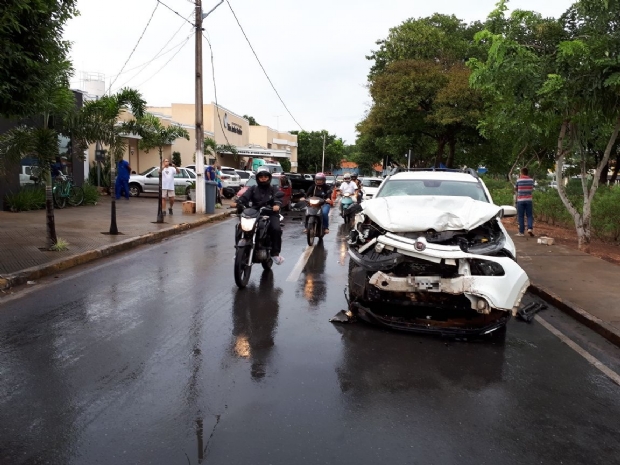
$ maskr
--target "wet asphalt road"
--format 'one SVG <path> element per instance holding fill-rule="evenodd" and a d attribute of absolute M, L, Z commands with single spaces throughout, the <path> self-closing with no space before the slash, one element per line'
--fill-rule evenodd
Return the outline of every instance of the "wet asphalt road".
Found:
<path fill-rule="evenodd" d="M 323 246 L 316 246 L 297 282 L 286 281 L 306 246 L 299 226 L 287 219 L 283 254 L 288 260 L 269 274 L 254 266 L 250 287 L 239 292 L 232 279 L 233 221 L 227 221 L 107 260 L 37 284 L 18 298 L 0 299 L 0 464 L 383 464 L 609 464 L 620 463 L 620 388 L 541 325 L 511 321 L 505 341 L 461 342 L 385 331 L 361 324 L 334 326 L 327 320 L 345 306 L 346 248 L 334 225 Z M 541 315 L 615 370 L 620 366 L 619 350 L 551 308 Z"/>

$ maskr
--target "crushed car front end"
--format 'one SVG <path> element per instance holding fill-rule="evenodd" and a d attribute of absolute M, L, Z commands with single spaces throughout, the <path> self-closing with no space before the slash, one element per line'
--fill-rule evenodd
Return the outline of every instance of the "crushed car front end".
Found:
<path fill-rule="evenodd" d="M 349 236 L 349 296 L 352 310 L 363 319 L 398 329 L 457 335 L 490 333 L 504 326 L 510 315 L 515 313 L 529 284 L 527 275 L 516 262 L 514 246 L 499 222 L 501 208 L 470 199 L 444 197 L 440 199 L 430 197 L 416 199 L 417 205 L 411 205 L 411 199 L 375 199 L 365 203 L 363 212 L 357 215 L 355 225 Z"/>

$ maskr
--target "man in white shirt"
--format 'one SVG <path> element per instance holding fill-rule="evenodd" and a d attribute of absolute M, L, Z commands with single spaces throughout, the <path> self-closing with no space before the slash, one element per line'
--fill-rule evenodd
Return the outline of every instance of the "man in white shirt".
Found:
<path fill-rule="evenodd" d="M 343 177 L 343 181 L 340 185 L 339 189 L 340 189 L 342 196 L 348 193 L 352 195 L 353 199 L 357 200 L 357 192 L 358 188 L 356 183 L 351 180 L 351 176 L 349 173 L 345 173 Z M 343 206 L 341 202 L 340 207 L 340 212 L 342 216 Z"/>
<path fill-rule="evenodd" d="M 162 214 L 165 215 L 166 198 L 169 198 L 169 207 L 168 211 L 171 216 L 173 213 L 173 207 L 175 196 L 175 187 L 174 183 L 175 175 L 181 172 L 174 164 L 170 165 L 169 159 L 163 159 L 162 178 Z"/>

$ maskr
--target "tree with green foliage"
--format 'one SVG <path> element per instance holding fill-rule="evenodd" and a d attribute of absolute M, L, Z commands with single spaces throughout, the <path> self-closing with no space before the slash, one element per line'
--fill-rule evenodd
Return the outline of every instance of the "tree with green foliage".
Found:
<path fill-rule="evenodd" d="M 179 167 L 183 164 L 182 163 L 181 153 L 177 151 L 173 151 L 172 154 L 172 163 Z"/>
<path fill-rule="evenodd" d="M 163 150 L 164 146 L 170 145 L 176 140 L 180 138 L 190 139 L 190 135 L 186 129 L 179 125 L 172 124 L 167 126 L 163 124 L 159 118 L 149 113 L 147 113 L 137 120 L 137 124 L 142 138 L 139 143 L 140 148 L 147 152 L 151 149 L 158 148 L 160 165 L 159 166 L 159 193 L 157 217 L 156 223 L 164 223 L 162 207 L 162 178 L 163 156 Z"/>
<path fill-rule="evenodd" d="M 479 143 L 479 136 L 476 128 L 483 105 L 480 93 L 469 86 L 470 71 L 465 65 L 466 58 L 483 56 L 483 48 L 475 43 L 474 36 L 482 27 L 479 23 L 467 25 L 454 16 L 436 14 L 431 17 L 407 20 L 397 27 L 391 29 L 388 38 L 378 42 L 379 49 L 366 58 L 374 62 L 369 74 L 369 89 L 373 104 L 365 118 L 357 127 L 360 138 L 357 144 L 363 149 L 369 145 L 375 145 L 374 152 L 383 158 L 387 156 L 405 163 L 404 153 L 413 148 L 418 163 L 445 164 L 451 168 L 455 163 L 458 144 Z"/>
<path fill-rule="evenodd" d="M 260 125 L 253 116 L 243 115 L 243 118 L 249 121 L 249 125 L 252 126 L 258 126 Z"/>
<path fill-rule="evenodd" d="M 298 136 L 298 158 L 299 170 L 302 172 L 316 172 L 322 170 L 323 162 L 323 147 L 325 147 L 325 153 L 324 170 L 329 171 L 339 168 L 344 155 L 344 143 L 342 139 L 333 134 L 329 134 L 325 129 L 321 131 L 290 131 L 290 133 Z"/>
<path fill-rule="evenodd" d="M 28 157 L 36 159 L 40 177 L 45 180 L 47 240 L 50 249 L 55 246 L 58 240 L 56 234 L 52 190 L 52 180 L 50 174 L 50 165 L 59 154 L 58 128 L 62 128 L 75 106 L 73 94 L 69 88 L 69 77 L 71 73 L 71 67 L 68 61 L 52 63 L 48 67 L 50 74 L 38 83 L 38 87 L 32 90 L 36 97 L 36 101 L 32 103 L 30 109 L 30 116 L 38 116 L 41 125 L 35 126 L 22 125 L 12 129 L 0 136 L 0 173 L 6 172 L 11 167 L 19 163 L 22 158 Z"/>
<path fill-rule="evenodd" d="M 573 218 L 578 236 L 580 250 L 589 251 L 591 235 L 591 204 L 599 184 L 600 174 L 607 164 L 620 132 L 620 0 L 579 0 L 558 20 L 545 18 L 534 12 L 517 10 L 506 16 L 507 2 L 502 0 L 489 18 L 487 29 L 478 34 L 477 39 L 488 46 L 488 60 L 471 60 L 470 65 L 473 70 L 471 84 L 485 94 L 488 105 L 484 124 L 496 133 L 503 133 L 512 138 L 519 136 L 519 144 L 551 150 L 555 148 L 556 178 L 558 182 L 558 191 L 563 203 Z M 579 203 L 567 195 L 562 179 L 565 175 L 564 165 L 567 160 L 579 167 L 583 195 Z M 590 184 L 587 179 L 592 168 L 595 172 Z"/>
<path fill-rule="evenodd" d="M 76 8 L 77 0 L 4 0 L 0 9 L 0 82 L 0 115 L 7 117 L 28 117 L 38 113 L 32 109 L 39 104 L 41 89 L 47 86 L 51 77 L 57 76 L 59 64 L 66 63 L 71 43 L 61 39 L 67 21 L 78 14 Z"/>
<path fill-rule="evenodd" d="M 77 114 L 73 116 L 71 124 L 72 128 L 72 133 L 77 141 L 84 144 L 97 143 L 102 146 L 108 146 L 107 154 L 110 161 L 110 186 L 114 186 L 116 164 L 123 158 L 127 147 L 126 135 L 132 133 L 140 133 L 140 127 L 138 121 L 145 115 L 146 103 L 139 91 L 128 88 L 124 88 L 113 95 L 105 95 L 97 100 L 86 102 Z M 116 205 L 115 196 L 112 196 L 110 234 L 118 234 L 118 229 L 116 223 Z M 123 115 L 131 111 L 132 118 L 123 121 Z"/>

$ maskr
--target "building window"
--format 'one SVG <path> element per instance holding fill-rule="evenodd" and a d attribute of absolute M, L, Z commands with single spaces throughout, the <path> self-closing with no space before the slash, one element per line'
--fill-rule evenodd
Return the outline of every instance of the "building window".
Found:
<path fill-rule="evenodd" d="M 268 149 L 271 149 L 272 148 L 272 144 L 270 143 L 268 143 L 267 146 Z"/>

